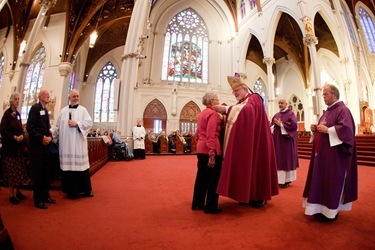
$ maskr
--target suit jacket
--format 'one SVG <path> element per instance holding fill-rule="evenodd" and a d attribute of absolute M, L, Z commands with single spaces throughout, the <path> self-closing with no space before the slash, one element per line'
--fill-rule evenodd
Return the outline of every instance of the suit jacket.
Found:
<path fill-rule="evenodd" d="M 43 145 L 43 136 L 51 136 L 50 128 L 51 128 L 47 109 L 43 109 L 42 104 L 38 103 L 32 106 L 29 112 L 26 128 L 28 132 L 29 136 L 29 150 L 30 154 L 45 154 L 49 153 L 49 149 L 50 145 Z"/>

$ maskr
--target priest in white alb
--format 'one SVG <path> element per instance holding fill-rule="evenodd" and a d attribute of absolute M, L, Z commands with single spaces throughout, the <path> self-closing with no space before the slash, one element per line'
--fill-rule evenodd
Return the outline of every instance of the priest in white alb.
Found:
<path fill-rule="evenodd" d="M 52 130 L 53 139 L 58 140 L 59 146 L 60 167 L 62 171 L 62 191 L 67 194 L 69 198 L 76 198 L 82 196 L 93 197 L 89 169 L 87 135 L 93 124 L 91 117 L 88 112 L 83 106 L 79 105 L 79 94 L 78 90 L 74 89 L 69 92 L 69 106 L 64 107 L 61 112 L 56 124 Z"/>

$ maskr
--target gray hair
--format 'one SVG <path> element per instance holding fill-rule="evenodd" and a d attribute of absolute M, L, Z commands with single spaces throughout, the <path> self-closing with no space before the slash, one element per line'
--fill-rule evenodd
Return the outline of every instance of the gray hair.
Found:
<path fill-rule="evenodd" d="M 20 97 L 21 96 L 19 92 L 13 92 L 10 96 L 9 101 L 10 105 L 12 105 L 15 97 L 16 96 Z"/>
<path fill-rule="evenodd" d="M 213 92 L 207 92 L 202 98 L 202 104 L 206 106 L 211 104 L 211 102 L 210 101 L 216 98 L 214 97 L 217 97 L 217 93 Z"/>
<path fill-rule="evenodd" d="M 340 98 L 340 94 L 339 90 L 335 85 L 329 84 L 325 84 L 324 87 L 330 87 L 330 93 L 336 96 L 339 101 Z"/>

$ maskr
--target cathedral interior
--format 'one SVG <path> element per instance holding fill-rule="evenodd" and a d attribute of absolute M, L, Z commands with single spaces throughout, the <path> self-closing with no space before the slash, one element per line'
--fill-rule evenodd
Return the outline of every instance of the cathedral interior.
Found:
<path fill-rule="evenodd" d="M 119 128 L 129 134 L 136 119 L 142 118 L 144 126 L 157 132 L 180 130 L 187 133 L 194 130 L 198 113 L 204 108 L 200 101 L 204 91 L 217 91 L 223 103 L 229 104 L 235 101 L 226 82 L 226 76 L 238 71 L 248 85 L 264 97 L 266 109 L 270 118 L 277 110 L 277 99 L 282 96 L 289 100 L 289 106 L 299 118 L 299 131 L 306 131 L 325 107 L 320 97 L 322 86 L 326 83 L 336 84 L 342 93 L 342 99 L 351 110 L 356 121 L 358 133 L 374 133 L 373 119 L 375 102 L 374 89 L 375 74 L 374 51 L 374 21 L 375 6 L 373 0 L 321 0 L 311 3 L 295 1 L 237 0 L 210 0 L 202 4 L 197 1 L 144 0 L 0 0 L 0 26 L 1 90 L 0 99 L 5 110 L 10 92 L 16 90 L 23 94 L 23 116 L 27 116 L 27 107 L 36 102 L 37 92 L 43 87 L 51 91 L 50 115 L 52 122 L 61 108 L 67 104 L 66 96 L 70 89 L 75 88 L 81 91 L 81 104 L 87 107 L 94 119 L 96 127 L 113 130 Z M 188 25 L 201 25 L 200 30 L 189 31 Z M 178 33 L 176 26 L 181 25 L 182 19 L 186 24 Z M 45 62 L 38 66 L 36 58 L 45 58 Z M 180 59 L 173 65 L 167 58 L 171 58 Z M 188 66 L 184 65 L 183 53 L 189 54 L 186 58 Z M 167 42 L 168 38 L 172 41 L 167 54 Z M 39 66 L 44 72 L 34 72 Z M 96 40 L 89 42 L 96 33 Z M 176 47 L 179 53 L 172 54 Z M 178 47 L 178 41 L 184 44 Z M 23 48 L 23 41 L 28 42 Z M 363 22 L 367 18 L 369 24 Z"/>

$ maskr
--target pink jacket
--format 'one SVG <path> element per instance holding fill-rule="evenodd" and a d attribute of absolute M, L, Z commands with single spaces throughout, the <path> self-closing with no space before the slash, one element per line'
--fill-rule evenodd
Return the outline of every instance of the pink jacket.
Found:
<path fill-rule="evenodd" d="M 218 114 L 212 108 L 208 107 L 199 114 L 197 124 L 196 138 L 197 144 L 197 154 L 208 154 L 209 156 L 222 155 L 219 139 L 219 135 L 221 127 L 220 126 L 220 119 Z"/>

